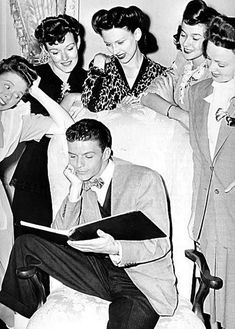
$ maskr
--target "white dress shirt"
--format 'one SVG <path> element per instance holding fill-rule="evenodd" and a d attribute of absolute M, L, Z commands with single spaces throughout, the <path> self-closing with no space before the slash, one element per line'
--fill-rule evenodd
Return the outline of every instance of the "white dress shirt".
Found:
<path fill-rule="evenodd" d="M 97 194 L 97 198 L 101 206 L 103 206 L 106 196 L 109 186 L 113 176 L 114 168 L 114 162 L 111 160 L 109 160 L 108 164 L 104 170 L 100 177 L 104 181 L 104 185 L 100 188 L 93 186 L 90 188 Z"/>

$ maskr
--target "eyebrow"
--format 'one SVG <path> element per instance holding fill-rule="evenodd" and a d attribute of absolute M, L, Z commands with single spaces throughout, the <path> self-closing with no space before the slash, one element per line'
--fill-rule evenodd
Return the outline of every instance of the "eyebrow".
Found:
<path fill-rule="evenodd" d="M 93 151 L 89 151 L 84 153 L 81 155 L 94 154 L 96 153 Z M 78 156 L 78 154 L 72 152 L 68 152 L 68 153 L 73 155 Z"/>
<path fill-rule="evenodd" d="M 191 34 L 194 36 L 197 36 L 195 35 L 199 36 L 203 36 L 203 34 L 199 33 L 195 33 L 197 32 Z M 186 30 L 181 29 L 181 33 L 182 32 L 186 34 L 190 34 L 185 31 Z"/>
<path fill-rule="evenodd" d="M 10 80 L 4 79 L 4 82 L 6 82 L 12 85 L 13 85 L 15 84 L 11 81 Z"/>
<path fill-rule="evenodd" d="M 70 43 L 66 45 L 66 47 L 77 44 L 75 42 L 74 40 L 74 42 L 70 42 Z M 58 50 L 58 48 L 51 48 L 48 50 Z M 53 47 L 53 46 L 49 46 L 52 47 Z M 56 46 L 54 46 L 54 47 L 55 47 Z"/>
<path fill-rule="evenodd" d="M 105 41 L 104 40 L 105 44 L 110 44 L 118 42 L 121 42 L 127 39 L 124 37 L 121 38 L 116 40 L 113 42 Z"/>

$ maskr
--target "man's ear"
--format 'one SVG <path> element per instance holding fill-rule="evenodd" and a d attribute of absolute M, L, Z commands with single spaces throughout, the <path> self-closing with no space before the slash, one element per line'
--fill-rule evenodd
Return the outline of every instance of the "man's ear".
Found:
<path fill-rule="evenodd" d="M 140 28 L 136 28 L 134 32 L 135 40 L 138 41 L 140 40 L 142 36 L 142 32 Z"/>
<path fill-rule="evenodd" d="M 102 155 L 103 159 L 103 161 L 106 161 L 110 158 L 112 150 L 111 152 L 111 149 L 108 147 L 106 147 L 103 153 L 103 157 Z"/>

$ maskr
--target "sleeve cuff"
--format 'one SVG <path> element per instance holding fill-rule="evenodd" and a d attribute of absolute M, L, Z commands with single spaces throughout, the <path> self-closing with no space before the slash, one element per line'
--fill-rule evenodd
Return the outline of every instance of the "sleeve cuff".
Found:
<path fill-rule="evenodd" d="M 120 241 L 116 241 L 118 244 L 119 250 L 118 255 L 109 255 L 110 258 L 114 265 L 117 266 L 121 263 L 122 255 L 122 247 Z"/>

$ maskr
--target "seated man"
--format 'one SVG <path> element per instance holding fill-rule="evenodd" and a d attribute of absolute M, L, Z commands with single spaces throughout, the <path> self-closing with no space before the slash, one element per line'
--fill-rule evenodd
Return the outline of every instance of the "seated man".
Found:
<path fill-rule="evenodd" d="M 83 293 L 93 295 L 101 298 L 110 301 L 108 329 L 137 328 L 154 329 L 160 315 L 173 315 L 177 305 L 176 279 L 174 273 L 169 237 L 170 233 L 167 201 L 163 183 L 160 175 L 148 168 L 135 165 L 117 158 L 112 158 L 112 140 L 110 132 L 106 126 L 94 119 L 82 119 L 71 126 L 66 132 L 69 154 L 69 163 L 64 173 L 70 182 L 70 190 L 61 207 L 53 223 L 53 228 L 66 229 L 79 224 L 97 220 L 102 217 L 133 211 L 141 211 L 148 216 L 168 237 L 141 241 L 117 241 L 110 235 L 98 229 L 96 239 L 80 241 L 68 241 L 68 246 L 57 245 L 34 235 L 25 235 L 18 238 L 14 245 L 0 295 L 0 302 L 26 317 L 30 317 L 37 310 L 37 301 L 30 281 L 18 279 L 16 275 L 16 268 L 34 263 L 39 269 L 70 287 Z"/>

